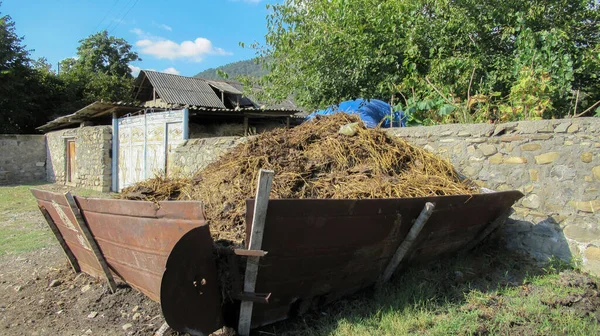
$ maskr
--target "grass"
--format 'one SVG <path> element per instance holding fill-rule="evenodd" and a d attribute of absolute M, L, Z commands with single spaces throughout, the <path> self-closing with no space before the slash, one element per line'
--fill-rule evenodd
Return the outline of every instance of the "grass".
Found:
<path fill-rule="evenodd" d="M 479 249 L 469 257 L 456 257 L 419 267 L 410 268 L 381 289 L 369 289 L 350 298 L 337 302 L 318 311 L 262 329 L 265 334 L 288 335 L 337 335 L 341 336 L 360 335 L 510 335 L 514 334 L 531 335 L 600 335 L 600 299 L 595 291 L 589 288 L 597 285 L 596 278 L 581 273 L 571 265 L 557 263 L 542 267 L 520 256 L 508 253 L 497 247 Z M 573 285 L 570 279 L 576 279 L 583 285 Z M 586 307 L 580 302 L 592 302 Z"/>
<path fill-rule="evenodd" d="M 54 185 L 34 184 L 31 185 L 5 186 L 0 186 L 0 255 L 15 254 L 30 251 L 49 246 L 55 242 L 55 239 L 38 209 L 36 201 L 29 190 L 31 187 L 45 189 Z M 76 195 L 87 196 L 97 196 L 102 193 L 82 189 L 77 189 Z"/>
<path fill-rule="evenodd" d="M 48 246 L 52 243 L 52 233 L 46 226 L 37 208 L 37 203 L 28 189 L 34 185 L 23 185 L 19 186 L 4 186 L 0 187 L 0 255 L 20 253 L 29 251 Z"/>

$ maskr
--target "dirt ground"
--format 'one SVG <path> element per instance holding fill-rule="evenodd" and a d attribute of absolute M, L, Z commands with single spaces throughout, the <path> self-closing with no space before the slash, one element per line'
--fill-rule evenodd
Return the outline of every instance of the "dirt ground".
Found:
<path fill-rule="evenodd" d="M 83 273 L 77 274 L 73 272 L 57 242 L 51 237 L 44 236 L 44 247 L 27 252 L 0 255 L 0 335 L 151 335 L 164 323 L 159 304 L 127 286 L 121 285 L 115 294 L 111 294 L 105 284 Z M 2 225 L 16 222 L 29 223 L 36 229 L 46 229 L 46 223 L 38 210 L 32 210 L 29 206 L 5 212 Z M 57 192 L 73 191 L 73 188 L 51 184 L 32 186 Z M 76 189 L 75 194 L 96 197 L 108 195 Z"/>
<path fill-rule="evenodd" d="M 138 292 L 126 286 L 120 286 L 115 294 L 110 293 L 107 286 L 84 274 L 75 274 L 69 267 L 62 252 L 56 247 L 50 247 L 16 256 L 3 256 L 0 261 L 0 334 L 5 335 L 146 335 L 155 333 L 164 321 L 161 314 L 159 305 Z"/>

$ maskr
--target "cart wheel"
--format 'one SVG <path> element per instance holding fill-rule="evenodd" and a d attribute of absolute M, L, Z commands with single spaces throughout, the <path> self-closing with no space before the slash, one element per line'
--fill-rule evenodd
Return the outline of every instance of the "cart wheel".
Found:
<path fill-rule="evenodd" d="M 194 229 L 185 234 L 175 245 L 168 258 L 165 271 L 162 278 L 160 294 L 161 308 L 166 321 L 170 327 L 177 331 L 197 335 L 206 336 L 224 326 L 221 307 L 221 295 L 217 278 L 217 271 L 213 251 L 213 241 L 207 224 Z"/>

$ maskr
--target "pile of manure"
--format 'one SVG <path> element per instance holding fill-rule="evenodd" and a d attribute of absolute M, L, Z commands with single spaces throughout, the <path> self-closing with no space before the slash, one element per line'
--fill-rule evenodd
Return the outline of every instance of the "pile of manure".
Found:
<path fill-rule="evenodd" d="M 339 113 L 331 116 L 320 117 L 291 129 L 276 129 L 249 139 L 191 177 L 164 178 L 158 177 L 144 181 L 123 190 L 119 198 L 155 201 L 174 200 L 198 200 L 203 202 L 214 240 L 225 240 L 235 244 L 242 244 L 245 237 L 245 199 L 254 198 L 259 168 L 275 171 L 270 198 L 303 199 L 307 198 L 330 199 L 400 198 L 477 193 L 476 188 L 467 181 L 462 181 L 450 163 L 423 149 L 412 145 L 402 139 L 389 135 L 378 129 L 367 129 L 356 116 Z M 351 135 L 340 134 L 340 127 L 353 123 Z"/>

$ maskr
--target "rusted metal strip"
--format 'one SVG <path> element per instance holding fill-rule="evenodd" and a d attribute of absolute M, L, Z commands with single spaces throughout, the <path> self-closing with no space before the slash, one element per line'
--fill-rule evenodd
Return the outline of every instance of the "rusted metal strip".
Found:
<path fill-rule="evenodd" d="M 396 251 L 378 282 L 378 285 L 381 285 L 389 280 L 396 270 L 398 266 L 412 246 L 417 238 L 419 234 L 433 212 L 435 205 L 428 201 L 408 233 L 406 237 Z"/>
<path fill-rule="evenodd" d="M 252 230 L 250 235 L 249 250 L 259 250 L 262 244 L 268 204 L 274 172 L 269 170 L 260 169 L 257 184 L 256 199 L 253 213 Z M 260 257 L 248 257 L 245 273 L 244 284 L 244 293 L 253 293 L 255 289 L 258 272 Z M 238 333 L 243 336 L 249 335 L 251 327 L 252 312 L 253 306 L 253 301 L 242 301 L 240 308 L 240 314 L 238 328 Z"/>
<path fill-rule="evenodd" d="M 38 205 L 39 209 L 43 215 L 48 225 L 55 236 L 60 245 L 64 252 L 73 270 L 78 274 L 81 270 L 79 264 L 73 253 L 67 244 L 60 231 L 45 207 Z"/>
<path fill-rule="evenodd" d="M 116 292 L 117 287 L 114 279 L 106 261 L 97 243 L 89 229 L 73 197 L 70 192 L 64 193 L 65 200 L 66 200 L 75 219 L 76 219 L 75 223 L 83 234 L 87 243 L 88 244 L 102 269 L 105 278 L 112 293 Z"/>

